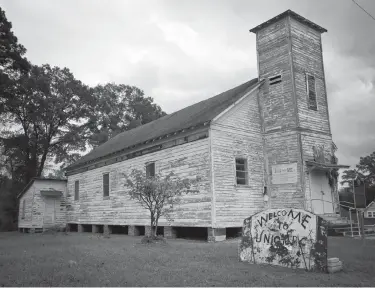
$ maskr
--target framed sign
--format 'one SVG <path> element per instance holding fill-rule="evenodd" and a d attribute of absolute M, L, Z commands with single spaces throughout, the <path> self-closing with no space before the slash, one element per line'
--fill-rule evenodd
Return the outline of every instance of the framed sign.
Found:
<path fill-rule="evenodd" d="M 297 162 L 293 163 L 272 165 L 272 184 L 292 184 L 297 182 Z"/>

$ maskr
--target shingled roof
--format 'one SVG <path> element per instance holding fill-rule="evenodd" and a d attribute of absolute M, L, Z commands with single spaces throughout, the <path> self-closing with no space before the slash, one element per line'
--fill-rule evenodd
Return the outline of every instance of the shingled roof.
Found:
<path fill-rule="evenodd" d="M 117 135 L 101 145 L 97 147 L 74 163 L 66 169 L 69 170 L 85 164 L 86 162 L 95 160 L 124 149 L 144 142 L 149 140 L 194 126 L 209 122 L 231 105 L 256 86 L 259 79 L 255 78 L 234 88 L 215 96 L 197 103 L 148 123 Z"/>

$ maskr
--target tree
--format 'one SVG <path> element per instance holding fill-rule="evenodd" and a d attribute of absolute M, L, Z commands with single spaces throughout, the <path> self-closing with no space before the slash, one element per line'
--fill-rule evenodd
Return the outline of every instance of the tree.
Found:
<path fill-rule="evenodd" d="M 355 180 L 354 183 L 355 187 L 356 186 L 364 181 L 365 177 L 364 176 L 359 170 L 355 169 L 349 169 L 351 170 L 346 170 L 343 172 L 342 179 L 344 179 L 340 182 L 342 185 L 346 183 L 349 184 L 350 188 L 353 184 L 353 180 Z"/>
<path fill-rule="evenodd" d="M 32 67 L 29 74 L 20 77 L 14 95 L 0 95 L 2 101 L 1 106 L 0 120 L 9 127 L 6 131 L 0 132 L 0 139 L 9 158 L 17 156 L 21 169 L 19 173 L 23 175 L 24 183 L 28 182 L 32 178 L 41 175 L 48 156 L 54 156 L 57 163 L 63 160 L 72 161 L 78 157 L 77 151 L 85 151 L 85 127 L 85 121 L 92 112 L 92 108 L 95 104 L 95 100 L 91 95 L 88 87 L 75 78 L 68 68 L 61 69 L 44 65 Z"/>
<path fill-rule="evenodd" d="M 346 170 L 344 172 L 342 176 L 342 179 L 341 184 L 347 183 L 351 183 L 355 179 L 359 180 L 360 183 L 367 183 L 371 186 L 375 186 L 375 152 L 374 152 L 369 155 L 364 157 L 360 157 L 360 159 L 359 164 L 356 165 L 356 169 Z"/>
<path fill-rule="evenodd" d="M 173 210 L 174 206 L 180 202 L 182 195 L 192 193 L 199 193 L 199 190 L 194 190 L 190 188 L 199 182 L 199 176 L 195 179 L 182 179 L 172 172 L 165 176 L 158 174 L 152 177 L 148 177 L 142 170 L 133 169 L 129 175 L 124 174 L 126 181 L 125 185 L 128 189 L 129 196 L 133 199 L 137 200 L 142 206 L 150 212 L 150 225 L 151 223 L 150 237 L 156 237 L 156 233 L 160 217 L 163 216 L 170 220 L 171 215 L 170 214 Z"/>
<path fill-rule="evenodd" d="M 359 164 L 356 165 L 357 169 L 364 175 L 364 180 L 372 186 L 375 185 L 375 152 L 373 152 L 369 155 L 364 157 L 360 157 L 360 159 Z"/>
<path fill-rule="evenodd" d="M 348 183 L 351 188 L 355 179 L 354 186 L 365 185 L 365 190 L 366 206 L 375 199 L 375 151 L 369 155 L 364 157 L 360 157 L 359 164 L 356 165 L 356 169 L 344 170 L 342 177 L 341 185 Z"/>
<path fill-rule="evenodd" d="M 144 92 L 140 89 L 134 86 L 130 86 L 122 84 L 118 85 L 113 83 L 109 83 L 105 85 L 98 85 L 92 89 L 93 96 L 96 100 L 96 105 L 93 112 L 88 121 L 88 126 L 91 132 L 90 143 L 94 147 L 103 143 L 120 133 L 125 131 L 147 123 L 166 115 L 159 106 L 153 103 L 153 98 L 144 96 Z"/>
<path fill-rule="evenodd" d="M 17 38 L 12 31 L 12 24 L 7 19 L 4 11 L 0 6 L 0 90 L 1 94 L 8 94 L 8 96 L 12 94 L 14 85 L 14 81 L 20 77 L 20 75 L 28 72 L 30 68 L 30 65 L 28 61 L 24 56 L 26 52 L 25 47 L 18 43 L 18 39 Z"/>

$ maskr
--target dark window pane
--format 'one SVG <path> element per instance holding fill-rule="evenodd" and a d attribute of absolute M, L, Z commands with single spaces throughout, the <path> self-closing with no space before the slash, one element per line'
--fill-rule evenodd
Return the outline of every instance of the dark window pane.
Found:
<path fill-rule="evenodd" d="M 315 77 L 311 75 L 309 75 L 307 76 L 308 82 L 308 103 L 309 109 L 316 110 L 317 110 L 317 103 L 315 85 Z"/>
<path fill-rule="evenodd" d="M 245 165 L 245 159 L 238 158 L 237 160 L 236 158 L 236 164 L 240 164 Z"/>
<path fill-rule="evenodd" d="M 149 163 L 148 165 L 147 163 L 146 170 L 146 175 L 147 177 L 151 177 L 155 176 L 155 163 Z"/>
<path fill-rule="evenodd" d="M 75 181 L 75 189 L 74 200 L 78 200 L 79 198 L 79 181 Z"/>
<path fill-rule="evenodd" d="M 103 174 L 103 196 L 109 196 L 109 174 L 107 173 L 108 174 Z"/>
<path fill-rule="evenodd" d="M 25 206 L 26 202 L 24 198 L 23 202 L 22 217 L 23 220 L 25 217 L 25 209 L 26 207 Z"/>
<path fill-rule="evenodd" d="M 248 174 L 247 169 L 247 160 L 244 158 L 237 158 L 236 161 L 236 183 L 239 185 L 247 185 Z"/>

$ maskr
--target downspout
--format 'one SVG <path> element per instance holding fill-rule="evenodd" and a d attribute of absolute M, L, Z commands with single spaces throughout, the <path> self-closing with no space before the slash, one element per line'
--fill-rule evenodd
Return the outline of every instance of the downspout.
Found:
<path fill-rule="evenodd" d="M 260 98 L 261 89 L 260 91 L 261 85 L 258 90 L 257 96 L 258 104 L 259 115 L 261 135 L 262 139 L 263 153 L 263 186 L 268 188 L 267 189 L 268 203 L 265 203 L 265 208 L 267 208 L 271 207 L 271 197 L 269 197 L 269 194 L 271 190 L 271 186 L 269 177 L 269 173 L 268 156 L 266 152 L 266 142 L 265 135 L 264 131 L 265 131 L 264 125 L 263 108 Z"/>

